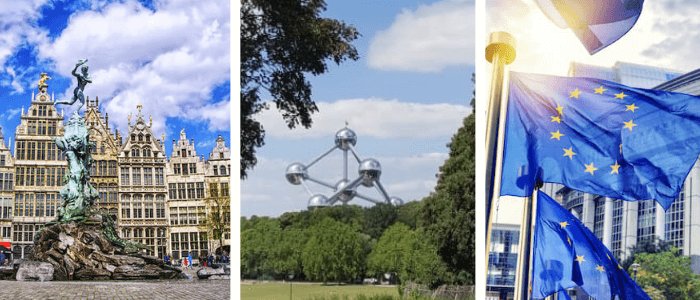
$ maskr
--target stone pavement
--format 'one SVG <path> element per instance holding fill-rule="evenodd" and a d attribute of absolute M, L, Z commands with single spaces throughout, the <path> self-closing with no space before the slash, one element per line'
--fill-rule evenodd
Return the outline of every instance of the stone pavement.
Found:
<path fill-rule="evenodd" d="M 230 280 L 191 280 L 179 279 L 177 280 L 128 281 L 67 281 L 33 282 L 0 281 L 0 293 L 2 299 L 19 300 L 26 300 L 52 299 L 61 300 L 84 299 L 88 300 L 137 299 L 165 299 L 169 300 L 182 299 L 213 300 L 230 299 Z"/>

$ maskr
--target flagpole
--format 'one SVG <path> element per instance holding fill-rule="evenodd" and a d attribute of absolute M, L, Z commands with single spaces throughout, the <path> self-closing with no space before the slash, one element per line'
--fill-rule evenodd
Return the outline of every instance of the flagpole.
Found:
<path fill-rule="evenodd" d="M 486 172 L 485 177 L 486 181 L 486 211 L 487 215 L 486 248 L 486 271 L 485 276 L 488 276 L 488 265 L 492 226 L 494 215 L 492 205 L 498 197 L 500 188 L 500 180 L 502 164 L 502 158 L 505 122 L 499 122 L 499 120 L 505 120 L 505 115 L 507 107 L 507 94 L 504 98 L 504 89 L 507 79 L 506 66 L 514 61 L 516 55 L 515 48 L 515 40 L 511 35 L 505 32 L 491 32 L 489 43 L 486 48 L 486 60 L 493 65 L 491 81 L 491 89 L 487 112 L 486 153 Z"/>
<path fill-rule="evenodd" d="M 535 224 L 535 211 L 538 190 L 542 184 L 538 183 L 530 197 L 524 198 L 523 207 L 523 212 L 520 229 L 520 239 L 519 250 L 516 269 L 515 290 L 514 289 L 515 300 L 525 300 L 530 298 L 530 293 L 531 283 L 530 272 L 532 261 L 532 245 L 534 244 L 532 230 L 533 224 Z"/>

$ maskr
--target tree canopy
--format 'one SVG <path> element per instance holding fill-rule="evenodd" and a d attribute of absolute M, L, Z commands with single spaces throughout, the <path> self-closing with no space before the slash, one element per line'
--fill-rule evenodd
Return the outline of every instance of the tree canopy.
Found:
<path fill-rule="evenodd" d="M 260 94 L 267 92 L 289 128 L 295 128 L 298 124 L 308 129 L 312 123 L 311 115 L 319 110 L 311 97 L 311 83 L 306 79 L 307 74 L 319 75 L 328 71 L 327 62 L 332 61 L 338 64 L 348 59 L 355 60 L 359 57 L 356 48 L 350 43 L 360 35 L 355 28 L 340 21 L 319 16 L 327 8 L 324 0 L 303 1 L 241 0 L 241 131 L 241 178 L 245 178 L 248 170 L 254 167 L 257 162 L 255 149 L 264 145 L 265 131 L 261 123 L 254 119 L 254 115 L 269 107 Z"/>

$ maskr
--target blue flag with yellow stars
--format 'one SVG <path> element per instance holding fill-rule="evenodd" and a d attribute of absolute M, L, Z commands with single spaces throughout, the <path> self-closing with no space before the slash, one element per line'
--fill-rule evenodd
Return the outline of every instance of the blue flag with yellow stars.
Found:
<path fill-rule="evenodd" d="M 634 88 L 603 80 L 588 78 L 561 77 L 511 72 L 504 149 L 501 195 L 530 196 L 537 181 L 559 183 L 576 190 L 618 199 L 633 200 L 656 199 L 666 210 L 677 196 L 700 151 L 700 97 L 678 93 Z"/>
<path fill-rule="evenodd" d="M 588 0 L 584 1 L 578 0 L 535 0 L 542 11 L 556 24 L 562 28 L 571 28 L 590 54 L 594 54 L 618 40 L 632 28 L 640 16 L 644 0 Z"/>
<path fill-rule="evenodd" d="M 578 286 L 589 295 L 597 299 L 607 299 L 634 300 L 650 299 L 646 294 L 629 276 L 616 261 L 613 256 L 600 240 L 575 217 L 558 203 L 543 192 L 538 192 L 532 263 L 532 299 L 542 299 L 549 295 Z"/>

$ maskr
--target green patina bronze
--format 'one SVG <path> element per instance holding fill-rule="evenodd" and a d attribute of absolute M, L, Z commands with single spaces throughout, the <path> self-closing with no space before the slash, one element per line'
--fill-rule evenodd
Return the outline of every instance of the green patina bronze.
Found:
<path fill-rule="evenodd" d="M 75 222 L 100 222 L 103 233 L 112 244 L 123 248 L 126 253 L 134 253 L 148 248 L 144 245 L 124 240 L 119 237 L 116 231 L 116 226 L 111 216 L 92 208 L 99 195 L 97 191 L 90 182 L 90 171 L 94 161 L 91 156 L 91 150 L 95 145 L 89 141 L 89 134 L 83 117 L 78 114 L 84 103 L 83 90 L 87 84 L 92 82 L 88 74 L 87 59 L 78 61 L 72 73 L 78 81 L 72 100 L 68 101 L 58 101 L 54 104 L 71 105 L 80 99 L 81 104 L 71 116 L 65 128 L 63 137 L 53 139 L 57 147 L 63 151 L 68 163 L 68 171 L 64 178 L 64 185 L 60 192 L 62 201 L 58 211 L 56 220 L 47 224 Z M 78 66 L 83 66 L 82 73 L 76 73 Z"/>
<path fill-rule="evenodd" d="M 57 221 L 63 223 L 73 221 L 83 221 L 87 216 L 87 209 L 92 206 L 99 196 L 97 191 L 90 182 L 90 176 L 89 171 L 92 165 L 93 161 L 90 154 L 91 144 L 88 139 L 88 132 L 83 118 L 79 116 L 78 112 L 74 112 L 68 122 L 63 137 L 55 138 L 54 141 L 59 149 L 63 151 L 68 162 L 68 171 L 64 178 L 64 187 L 60 190 L 60 194 L 63 200 L 60 207 L 58 208 Z"/>

